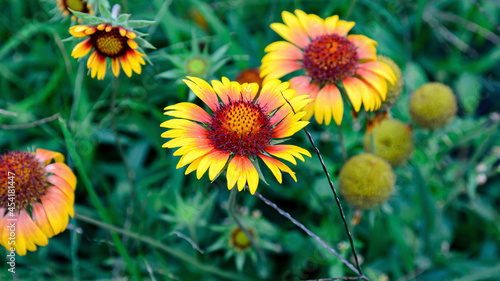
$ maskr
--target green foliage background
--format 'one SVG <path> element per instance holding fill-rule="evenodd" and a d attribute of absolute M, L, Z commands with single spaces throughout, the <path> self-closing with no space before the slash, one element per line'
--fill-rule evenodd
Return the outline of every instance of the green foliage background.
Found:
<path fill-rule="evenodd" d="M 225 258 L 233 249 L 225 242 L 233 228 L 227 213 L 228 192 L 224 176 L 211 183 L 206 176 L 199 180 L 192 174 L 184 176 L 184 169 L 174 169 L 179 159 L 163 148 L 159 124 L 167 119 L 162 113 L 164 106 L 192 99 L 185 84 L 155 76 L 176 67 L 169 58 L 192 52 L 193 38 L 210 53 L 228 44 L 227 63 L 212 74 L 215 79 L 224 76 L 233 79 L 243 68 L 259 66 L 266 46 L 280 38 L 268 26 L 274 22 L 282 22 L 280 12 L 299 9 L 325 17 L 335 14 L 357 22 L 351 33 L 365 35 L 378 41 L 378 53 L 390 57 L 402 68 L 406 90 L 391 111 L 395 118 L 410 122 L 407 103 L 410 95 L 418 86 L 430 81 L 442 82 L 452 87 L 459 100 L 459 116 L 442 130 L 430 131 L 414 127 L 416 150 L 408 164 L 396 168 L 397 188 L 389 202 L 364 213 L 359 224 L 351 227 L 357 249 L 363 259 L 362 268 L 370 280 L 449 280 L 500 280 L 500 181 L 499 172 L 500 144 L 499 122 L 500 100 L 500 31 L 488 18 L 499 21 L 500 7 L 496 1 L 479 1 L 487 16 L 469 0 L 405 1 L 386 0 L 332 1 L 265 1 L 261 0 L 199 1 L 115 1 L 136 20 L 156 20 L 157 24 L 141 30 L 158 50 L 147 52 L 153 64 L 144 67 L 142 75 L 134 75 L 129 79 L 122 73 L 119 78 L 116 126 L 134 177 L 135 190 L 131 190 L 123 163 L 118 153 L 110 121 L 111 69 L 104 81 L 92 80 L 88 74 L 84 63 L 69 57 L 76 41 L 61 42 L 69 36 L 70 22 L 60 18 L 54 1 L 25 0 L 21 1 L 0 0 L 0 108 L 18 114 L 14 116 L 0 114 L 0 147 L 2 151 L 44 148 L 62 152 L 79 179 L 74 209 L 81 217 L 72 220 L 65 232 L 51 239 L 49 245 L 16 260 L 17 280 L 107 280 L 124 277 L 147 280 L 300 280 L 354 275 L 340 261 L 275 211 L 247 192 L 238 194 L 239 212 L 248 226 L 253 228 L 266 256 L 265 261 L 251 261 L 257 254 L 253 250 L 241 266 L 241 258 Z M 280 186 L 266 170 L 269 187 L 261 182 L 258 191 L 303 223 L 348 259 L 352 259 L 338 211 L 318 160 L 314 157 L 292 168 L 297 172 L 297 184 L 287 177 Z M 331 175 L 336 179 L 343 162 L 337 128 L 317 125 L 314 121 L 308 127 L 321 151 Z M 348 154 L 352 156 L 362 152 L 365 118 L 354 119 L 346 113 L 342 126 Z M 33 122 L 60 113 L 61 119 L 15 130 L 9 126 Z M 291 141 L 313 152 L 301 131 Z M 92 185 L 105 209 L 98 210 L 87 188 Z M 13 279 L 3 261 L 0 280 Z M 354 209 L 342 201 L 349 222 L 354 216 Z M 110 233 L 117 233 L 123 247 L 118 246 Z M 206 24 L 195 21 L 196 17 L 203 17 Z M 89 176 L 86 186 L 83 171 Z"/>

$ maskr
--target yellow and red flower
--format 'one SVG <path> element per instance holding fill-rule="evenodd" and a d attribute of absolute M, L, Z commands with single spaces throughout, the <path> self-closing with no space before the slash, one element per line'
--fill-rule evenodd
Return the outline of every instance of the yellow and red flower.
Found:
<path fill-rule="evenodd" d="M 296 90 L 299 95 L 306 94 L 315 100 L 306 107 L 308 113 L 305 119 L 311 118 L 313 114 L 319 124 L 329 124 L 332 117 L 339 126 L 342 120 L 344 109 L 340 85 L 344 89 L 355 111 L 359 111 L 362 103 L 368 112 L 379 108 L 387 93 L 387 80 L 394 85 L 395 77 L 389 66 L 377 60 L 376 50 L 377 42 L 363 35 L 346 35 L 356 23 L 339 20 L 337 15 L 323 19 L 313 14 L 307 14 L 299 10 L 295 10 L 295 15 L 285 11 L 282 15 L 285 24 L 277 23 L 271 24 L 271 28 L 287 41 L 279 41 L 271 44 L 264 50 L 269 53 L 262 58 L 261 75 L 265 80 L 278 79 L 294 71 L 302 70 L 303 74 L 290 79 L 290 87 Z"/>
<path fill-rule="evenodd" d="M 69 221 L 69 216 L 74 217 L 74 193 L 76 186 L 76 177 L 69 167 L 63 163 L 65 157 L 60 153 L 42 149 L 37 149 L 35 153 L 15 151 L 0 155 L 0 244 L 10 251 L 13 247 L 18 255 L 25 255 L 29 251 L 36 251 L 37 246 L 44 246 L 48 244 L 48 239 L 60 233 L 65 230 Z"/>
<path fill-rule="evenodd" d="M 83 0 L 57 0 L 57 4 L 59 9 L 62 13 L 64 17 L 68 16 L 71 14 L 71 19 L 75 21 L 77 17 L 71 13 L 71 12 L 70 9 L 74 11 L 80 12 L 82 13 L 93 14 L 92 7 L 92 5 L 87 3 L 89 1 Z"/>
<path fill-rule="evenodd" d="M 173 139 L 162 145 L 168 148 L 179 148 L 173 155 L 182 156 L 176 168 L 189 165 L 185 173 L 188 174 L 196 170 L 198 179 L 208 170 L 210 180 L 214 180 L 227 166 L 227 183 L 228 189 L 232 189 L 237 182 L 239 192 L 247 183 L 252 194 L 256 191 L 259 180 L 259 174 L 253 162 L 260 158 L 268 167 L 280 183 L 282 182 L 282 171 L 290 174 L 296 182 L 295 173 L 286 165 L 273 157 L 282 158 L 296 165 L 296 158 L 304 161 L 302 154 L 310 157 L 310 153 L 304 149 L 293 145 L 277 144 L 277 140 L 289 137 L 306 126 L 309 122 L 299 120 L 307 113 L 300 110 L 311 100 L 303 95 L 299 96 L 295 95 L 296 91 L 289 88 L 289 82 L 282 83 L 278 80 L 271 80 L 264 84 L 258 96 L 259 88 L 256 83 L 244 83 L 232 82 L 225 77 L 220 81 L 213 80 L 211 85 L 199 78 L 193 77 L 184 80 L 188 87 L 210 108 L 211 114 L 195 104 L 185 102 L 166 107 L 166 115 L 178 118 L 163 122 L 161 126 L 170 129 L 163 133 L 161 137 Z"/>
<path fill-rule="evenodd" d="M 120 66 L 128 77 L 131 77 L 133 71 L 141 75 L 141 64 L 145 66 L 144 56 L 146 55 L 136 50 L 139 46 L 134 39 L 138 36 L 134 32 L 119 26 L 114 27 L 110 24 L 103 23 L 96 26 L 80 25 L 73 26 L 69 30 L 70 34 L 76 37 L 89 37 L 75 46 L 71 55 L 75 58 L 85 57 L 93 48 L 94 50 L 89 57 L 87 63 L 87 68 L 91 69 L 91 76 L 100 80 L 104 79 L 107 67 L 107 59 L 111 59 L 111 66 L 113 74 L 118 77 L 120 70 Z"/>

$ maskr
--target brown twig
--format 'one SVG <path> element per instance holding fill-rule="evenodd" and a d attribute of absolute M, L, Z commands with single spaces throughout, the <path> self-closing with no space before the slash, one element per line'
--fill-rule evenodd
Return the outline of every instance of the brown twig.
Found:
<path fill-rule="evenodd" d="M 347 221 L 342 207 L 338 196 L 335 188 L 328 171 L 318 148 L 315 144 L 313 139 L 311 135 L 306 128 L 303 128 L 304 132 L 305 132 L 307 137 L 314 148 L 317 156 L 321 163 L 324 172 L 327 178 L 330 187 L 333 193 L 344 225 L 346 233 L 348 237 L 351 247 L 352 252 L 356 263 L 357 268 L 359 272 L 358 275 L 363 278 L 361 279 L 368 280 L 363 274 L 362 270 L 360 266 L 358 256 L 354 244 L 353 240 L 352 235 L 349 230 Z M 293 113 L 296 114 L 296 112 L 291 104 L 285 97 L 282 92 L 281 94 L 282 96 L 290 107 Z"/>
<path fill-rule="evenodd" d="M 471 0 L 471 1 L 485 17 L 500 31 L 500 26 L 494 19 L 489 16 L 483 8 L 479 4 L 476 0 Z"/>
<path fill-rule="evenodd" d="M 29 123 L 24 124 L 6 125 L 0 125 L 0 128 L 7 130 L 25 129 L 28 128 L 35 127 L 39 125 L 53 121 L 57 119 L 60 115 L 60 113 L 57 113 L 53 115 L 49 117 L 48 117 Z"/>

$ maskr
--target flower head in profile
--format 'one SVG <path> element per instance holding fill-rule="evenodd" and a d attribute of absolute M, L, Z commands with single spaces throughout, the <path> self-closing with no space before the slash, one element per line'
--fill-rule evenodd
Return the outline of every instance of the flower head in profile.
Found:
<path fill-rule="evenodd" d="M 44 246 L 48 244 L 48 239 L 60 233 L 66 229 L 70 217 L 74 216 L 74 193 L 76 186 L 76 177 L 69 167 L 63 163 L 65 157 L 60 153 L 42 149 L 37 149 L 35 153 L 15 151 L 0 155 L 0 244 L 10 251 L 14 248 L 18 255 L 24 255 L 29 251 L 36 251 L 37 246 Z"/>
<path fill-rule="evenodd" d="M 141 37 L 143 34 L 132 29 L 147 26 L 154 23 L 150 21 L 134 20 L 128 20 L 130 14 L 113 15 L 103 6 L 101 0 L 100 10 L 102 18 L 91 15 L 76 14 L 83 20 L 84 24 L 73 26 L 69 29 L 69 33 L 76 38 L 87 38 L 75 46 L 72 52 L 71 56 L 77 59 L 85 56 L 90 53 L 87 62 L 87 68 L 91 69 L 91 76 L 100 80 L 104 79 L 108 65 L 109 60 L 111 63 L 111 68 L 114 76 L 118 77 L 121 68 L 129 78 L 133 72 L 139 74 L 143 71 L 141 65 L 145 65 L 144 57 L 146 56 L 139 44 L 144 47 L 154 49 L 154 47 Z"/>
<path fill-rule="evenodd" d="M 282 182 L 282 171 L 289 173 L 295 181 L 295 173 L 287 166 L 276 158 L 282 158 L 296 165 L 296 158 L 304 161 L 303 155 L 311 156 L 307 150 L 293 145 L 277 144 L 281 139 L 289 137 L 307 125 L 308 121 L 299 121 L 307 113 L 300 110 L 310 101 L 305 95 L 295 96 L 295 90 L 289 89 L 289 83 L 282 83 L 278 80 L 271 80 L 264 84 L 258 96 L 259 87 L 256 83 L 240 84 L 223 77 L 221 81 L 213 80 L 211 85 L 199 78 L 190 77 L 182 81 L 210 108 L 210 113 L 195 104 L 185 102 L 166 107 L 165 114 L 176 118 L 164 122 L 160 125 L 170 130 L 163 133 L 161 137 L 173 139 L 162 145 L 168 148 L 179 148 L 173 155 L 182 156 L 177 166 L 179 168 L 189 164 L 186 174 L 196 170 L 198 179 L 208 170 L 209 178 L 213 181 L 227 166 L 227 185 L 230 190 L 237 184 L 240 192 L 247 183 L 253 195 L 258 186 L 259 178 L 257 159 L 260 158 L 268 167 L 280 183 Z"/>
<path fill-rule="evenodd" d="M 295 10 L 295 15 L 285 11 L 282 15 L 285 24 L 275 23 L 271 24 L 271 28 L 287 41 L 272 42 L 265 50 L 267 53 L 262 60 L 261 75 L 265 80 L 272 79 L 277 79 L 301 69 L 302 73 L 290 79 L 290 87 L 296 90 L 299 95 L 306 94 L 315 100 L 306 107 L 308 114 L 305 119 L 311 118 L 313 114 L 318 123 L 329 124 L 332 117 L 339 126 L 341 124 L 344 108 L 341 91 L 343 89 L 356 112 L 360 110 L 362 103 L 367 111 L 377 110 L 386 96 L 388 86 L 386 80 L 394 85 L 395 77 L 389 66 L 377 60 L 376 50 L 377 42 L 363 35 L 346 35 L 356 23 L 340 20 L 336 15 L 323 19 L 313 14 L 307 14 L 299 10 Z"/>
<path fill-rule="evenodd" d="M 71 15 L 71 20 L 75 20 L 78 18 L 70 11 L 72 10 L 77 12 L 89 14 L 93 14 L 92 7 L 93 6 L 87 2 L 89 1 L 83 0 L 57 0 L 57 3 L 59 11 L 61 11 L 63 16 L 66 17 L 70 15 Z"/>

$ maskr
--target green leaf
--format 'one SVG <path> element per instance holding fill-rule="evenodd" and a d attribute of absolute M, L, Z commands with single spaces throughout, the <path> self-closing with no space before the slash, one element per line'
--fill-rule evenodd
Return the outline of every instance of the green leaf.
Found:
<path fill-rule="evenodd" d="M 146 40 L 138 36 L 138 37 L 135 38 L 136 41 L 138 41 L 138 44 L 145 48 L 154 49 L 156 49 L 156 47 L 155 47 Z"/>
<path fill-rule="evenodd" d="M 260 168 L 260 167 L 259 163 L 257 159 L 253 159 L 249 158 L 249 159 L 252 163 L 256 169 L 258 173 L 260 179 L 267 185 L 269 185 L 264 176 Z"/>
<path fill-rule="evenodd" d="M 109 21 L 112 21 L 113 19 L 111 13 L 105 6 L 103 2 L 104 1 L 100 1 L 99 8 L 100 13 L 103 18 Z"/>
<path fill-rule="evenodd" d="M 69 9 L 76 17 L 80 19 L 85 23 L 92 24 L 90 25 L 95 25 L 108 22 L 103 19 L 94 15 L 91 15 L 87 13 L 83 13 Z"/>
<path fill-rule="evenodd" d="M 222 59 L 218 61 L 212 66 L 211 71 L 214 72 L 215 72 L 229 61 L 230 58 L 225 58 L 223 59 Z"/>
<path fill-rule="evenodd" d="M 161 73 L 155 76 L 157 78 L 171 79 L 175 79 L 180 78 L 181 74 L 178 69 L 173 69 Z"/>
<path fill-rule="evenodd" d="M 482 85 L 480 81 L 478 76 L 468 72 L 466 72 L 461 74 L 454 84 L 454 87 L 459 101 L 464 110 L 468 114 L 473 114 L 477 108 L 479 104 L 481 96 Z"/>
<path fill-rule="evenodd" d="M 224 55 L 225 55 L 229 48 L 230 44 L 226 44 L 215 51 L 210 57 L 212 61 L 216 62 L 222 59 Z"/>
<path fill-rule="evenodd" d="M 131 20 L 126 23 L 126 27 L 135 28 L 140 28 L 145 27 L 151 25 L 155 23 L 155 21 L 141 20 Z"/>
<path fill-rule="evenodd" d="M 122 14 L 118 16 L 117 20 L 120 24 L 121 23 L 125 22 L 130 18 L 131 14 Z"/>

